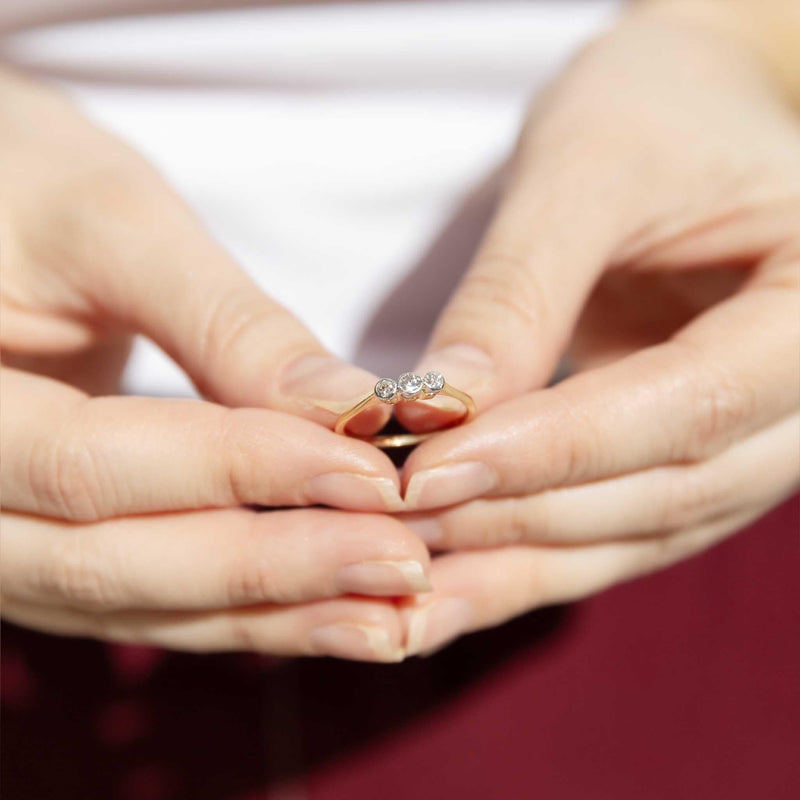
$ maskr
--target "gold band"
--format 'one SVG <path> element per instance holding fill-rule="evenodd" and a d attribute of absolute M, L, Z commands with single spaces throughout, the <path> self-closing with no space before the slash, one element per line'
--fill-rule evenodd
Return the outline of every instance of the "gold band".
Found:
<path fill-rule="evenodd" d="M 367 409 L 386 404 L 393 405 L 404 400 L 413 401 L 431 399 L 435 396 L 449 396 L 461 402 L 465 408 L 465 414 L 455 422 L 447 427 L 454 427 L 470 421 L 475 415 L 476 410 L 472 396 L 446 383 L 433 395 L 424 395 L 418 398 L 397 397 L 387 400 L 379 398 L 375 393 L 370 394 L 350 409 L 339 416 L 334 427 L 334 432 L 340 434 L 365 441 L 381 449 L 387 449 L 417 445 L 439 431 L 434 431 L 422 433 L 404 432 L 395 434 L 380 434 L 369 436 L 354 436 L 347 433 L 346 426 L 354 418 Z"/>

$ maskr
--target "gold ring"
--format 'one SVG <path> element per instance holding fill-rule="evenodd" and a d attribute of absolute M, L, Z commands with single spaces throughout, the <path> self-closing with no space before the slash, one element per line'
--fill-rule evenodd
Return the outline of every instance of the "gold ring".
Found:
<path fill-rule="evenodd" d="M 405 373 L 396 380 L 383 378 L 376 383 L 373 392 L 344 413 L 339 416 L 334 427 L 334 432 L 348 436 L 346 426 L 351 420 L 367 409 L 383 404 L 394 405 L 399 402 L 408 401 L 428 400 L 438 396 L 449 396 L 461 402 L 465 408 L 465 414 L 449 427 L 464 424 L 475 416 L 475 405 L 471 396 L 447 383 L 442 373 L 432 369 L 422 377 L 414 373 Z M 381 434 L 363 437 L 353 436 L 383 449 L 402 447 L 415 445 L 433 435 L 436 431 L 422 433 Z"/>

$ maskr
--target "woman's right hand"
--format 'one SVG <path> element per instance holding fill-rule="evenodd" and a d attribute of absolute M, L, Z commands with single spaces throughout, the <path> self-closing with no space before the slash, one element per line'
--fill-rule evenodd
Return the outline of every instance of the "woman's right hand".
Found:
<path fill-rule="evenodd" d="M 2 612 L 9 620 L 45 631 L 198 650 L 249 649 L 279 654 L 327 654 L 373 660 L 395 660 L 401 656 L 402 633 L 394 605 L 376 598 L 425 591 L 429 561 L 426 547 L 400 522 L 384 514 L 354 513 L 395 511 L 401 506 L 396 469 L 380 450 L 327 431 L 338 413 L 368 391 L 375 377 L 334 359 L 290 313 L 266 297 L 215 243 L 157 173 L 137 153 L 87 121 L 60 93 L 4 72 L 0 76 L 0 235 L 2 243 L 1 339 L 2 351 Z M 133 332 L 148 335 L 183 367 L 209 401 L 112 396 Z M 380 426 L 380 415 L 358 419 L 364 431 Z M 287 507 L 321 505 L 347 510 Z M 251 506 L 282 507 L 264 513 Z"/>

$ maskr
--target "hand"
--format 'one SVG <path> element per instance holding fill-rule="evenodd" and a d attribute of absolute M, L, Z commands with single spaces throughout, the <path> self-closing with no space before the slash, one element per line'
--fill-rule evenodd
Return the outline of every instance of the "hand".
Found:
<path fill-rule="evenodd" d="M 374 377 L 334 360 L 299 322 L 262 293 L 211 239 L 156 173 L 137 154 L 86 121 L 62 96 L 5 73 L 0 79 L 0 167 L 3 282 L 0 303 L 2 367 L 2 610 L 7 619 L 47 631 L 200 650 L 242 648 L 282 654 L 323 653 L 378 660 L 397 660 L 403 636 L 394 605 L 364 596 L 396 596 L 427 588 L 428 554 L 423 544 L 397 520 L 385 515 L 307 508 L 262 512 L 240 506 L 336 506 L 361 512 L 396 511 L 400 505 L 397 473 L 387 456 L 366 444 L 334 435 L 324 427 L 371 386 Z M 149 335 L 179 362 L 211 401 L 98 396 L 113 391 L 133 332 Z M 358 422 L 368 431 L 382 422 L 375 416 Z"/>
<path fill-rule="evenodd" d="M 474 264 L 437 325 L 424 367 L 440 367 L 454 384 L 473 392 L 484 412 L 470 425 L 444 432 L 416 449 L 403 470 L 407 507 L 419 510 L 411 523 L 434 547 L 459 551 L 436 558 L 431 571 L 435 592 L 408 607 L 409 653 L 427 650 L 466 630 L 492 625 L 539 605 L 572 600 L 692 555 L 743 527 L 794 491 L 800 467 L 800 125 L 767 69 L 753 53 L 730 38 L 661 11 L 635 13 L 610 34 L 591 45 L 534 108 L 521 138 L 505 197 Z M 539 392 L 567 348 L 576 375 Z M 426 428 L 442 417 L 421 407 L 405 413 L 409 424 Z"/>

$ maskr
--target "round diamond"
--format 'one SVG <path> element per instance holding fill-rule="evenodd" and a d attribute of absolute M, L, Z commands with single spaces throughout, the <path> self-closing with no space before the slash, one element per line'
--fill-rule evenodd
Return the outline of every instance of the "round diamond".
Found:
<path fill-rule="evenodd" d="M 380 399 L 386 401 L 391 400 L 395 395 L 397 391 L 397 383 L 391 379 L 381 379 L 375 384 L 374 391 L 375 395 Z"/>
<path fill-rule="evenodd" d="M 435 393 L 439 391 L 444 387 L 445 379 L 442 373 L 438 371 L 433 370 L 426 373 L 423 378 L 423 384 L 428 393 Z"/>
<path fill-rule="evenodd" d="M 423 386 L 423 379 L 418 375 L 414 373 L 405 373 L 399 377 L 397 384 L 403 398 L 408 399 L 413 399 L 417 397 L 421 391 Z"/>

